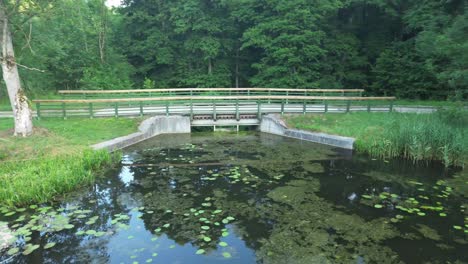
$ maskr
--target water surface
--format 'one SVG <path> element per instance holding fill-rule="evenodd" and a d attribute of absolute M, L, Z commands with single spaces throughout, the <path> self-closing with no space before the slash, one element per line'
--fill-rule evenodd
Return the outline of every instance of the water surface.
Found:
<path fill-rule="evenodd" d="M 446 170 L 440 165 L 416 165 L 399 161 L 379 161 L 345 151 L 307 142 L 263 134 L 200 134 L 187 135 L 167 135 L 148 140 L 125 150 L 121 165 L 110 171 L 90 188 L 82 189 L 52 206 L 41 205 L 16 210 L 1 208 L 0 225 L 0 263 L 306 263 L 468 263 L 467 212 L 468 201 L 465 192 L 468 181 L 455 170 Z"/>

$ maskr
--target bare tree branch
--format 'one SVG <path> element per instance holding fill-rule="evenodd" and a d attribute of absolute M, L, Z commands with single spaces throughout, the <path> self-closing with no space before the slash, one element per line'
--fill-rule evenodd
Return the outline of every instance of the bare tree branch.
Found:
<path fill-rule="evenodd" d="M 36 71 L 44 73 L 47 71 L 39 69 L 38 68 L 30 67 L 23 65 L 19 63 L 14 60 L 9 59 L 11 60 L 9 60 L 4 58 L 5 57 L 0 57 L 0 61 L 3 63 L 6 59 L 7 61 L 7 63 L 11 64 L 15 64 L 20 67 L 33 71 Z"/>
<path fill-rule="evenodd" d="M 36 71 L 44 73 L 47 71 L 39 69 L 38 68 L 30 67 L 23 65 L 22 65 L 18 63 L 16 63 L 17 65 L 21 67 L 32 71 Z"/>
<path fill-rule="evenodd" d="M 26 48 L 30 48 L 29 49 L 34 56 L 36 54 L 32 48 L 31 44 L 32 28 L 32 24 L 30 21 L 29 30 L 29 34 L 26 34 L 22 28 L 20 29 L 24 36 L 26 41 L 26 43 L 22 48 L 22 50 Z"/>

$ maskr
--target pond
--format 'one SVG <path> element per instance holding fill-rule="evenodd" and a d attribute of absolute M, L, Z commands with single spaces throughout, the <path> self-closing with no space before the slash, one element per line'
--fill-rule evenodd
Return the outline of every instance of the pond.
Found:
<path fill-rule="evenodd" d="M 251 132 L 242 134 L 228 134 L 196 133 L 189 135 L 164 135 L 141 143 L 125 150 L 121 164 L 98 179 L 93 187 L 81 189 L 51 205 L 35 205 L 25 208 L 0 208 L 0 263 L 291 263 L 468 263 L 468 205 L 467 192 L 468 181 L 457 169 L 447 170 L 438 164 L 418 165 L 397 160 L 381 161 L 322 145 L 269 135 Z"/>

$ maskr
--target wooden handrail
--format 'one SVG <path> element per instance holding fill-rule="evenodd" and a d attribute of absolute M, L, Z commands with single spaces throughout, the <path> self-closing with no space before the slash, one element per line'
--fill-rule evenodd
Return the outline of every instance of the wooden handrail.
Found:
<path fill-rule="evenodd" d="M 305 92 L 326 92 L 335 93 L 364 92 L 364 89 L 304 89 L 282 88 L 171 88 L 167 89 L 145 89 L 123 90 L 59 90 L 58 93 L 61 94 L 112 94 L 135 93 L 143 93 L 174 92 L 179 92 L 202 91 L 208 92 L 225 91 L 270 91 Z"/>
<path fill-rule="evenodd" d="M 356 101 L 387 100 L 395 100 L 397 97 L 348 97 L 326 96 L 227 96 L 176 96 L 172 97 L 168 96 L 169 97 L 160 97 L 138 98 L 128 98 L 106 99 L 66 99 L 62 100 L 58 99 L 42 100 L 33 100 L 34 103 L 107 103 L 130 102 L 159 101 L 177 101 L 186 100 L 187 102 L 191 101 L 204 100 L 314 100 L 337 101 Z"/>

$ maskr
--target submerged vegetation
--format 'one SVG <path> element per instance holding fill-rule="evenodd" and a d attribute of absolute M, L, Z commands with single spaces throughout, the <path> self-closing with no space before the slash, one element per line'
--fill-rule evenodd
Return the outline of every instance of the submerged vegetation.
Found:
<path fill-rule="evenodd" d="M 9 119 L 0 119 L 0 160 L 2 164 L 0 168 L 0 204 L 17 205 L 47 201 L 56 196 L 70 191 L 79 186 L 89 184 L 94 180 L 94 176 L 99 168 L 109 165 L 112 159 L 111 155 L 105 152 L 94 152 L 89 149 L 89 145 L 134 132 L 140 119 L 121 119 L 107 118 L 105 119 L 74 119 L 70 120 L 52 119 L 37 121 L 35 135 L 27 138 L 18 138 L 10 136 L 9 130 L 13 125 L 13 121 Z"/>
<path fill-rule="evenodd" d="M 368 153 L 373 157 L 387 159 L 401 157 L 417 162 L 440 161 L 447 166 L 464 166 L 468 160 L 468 116 L 466 111 L 460 110 L 441 110 L 434 114 L 373 113 L 329 114 L 320 115 L 288 116 L 284 117 L 288 125 L 295 128 L 347 136 L 356 138 L 355 146 L 357 151 Z"/>

